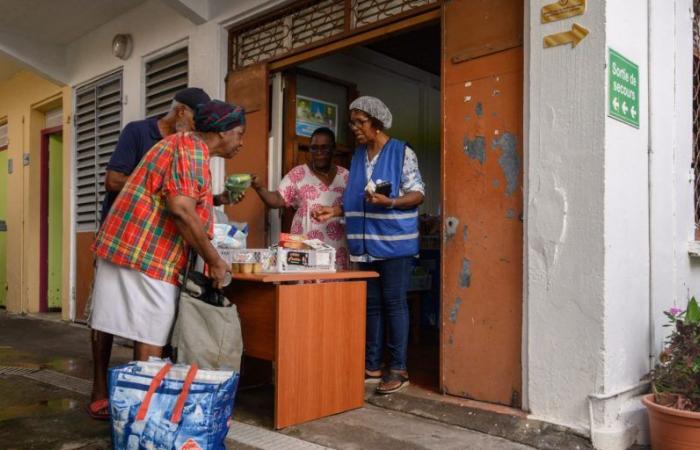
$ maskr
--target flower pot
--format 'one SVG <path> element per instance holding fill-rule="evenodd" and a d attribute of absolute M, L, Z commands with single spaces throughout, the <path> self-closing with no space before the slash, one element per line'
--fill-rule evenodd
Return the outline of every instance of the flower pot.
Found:
<path fill-rule="evenodd" d="M 686 411 L 660 405 L 654 402 L 654 394 L 649 394 L 642 397 L 642 402 L 648 409 L 652 449 L 655 450 L 700 450 L 700 412 L 696 412 Z"/>

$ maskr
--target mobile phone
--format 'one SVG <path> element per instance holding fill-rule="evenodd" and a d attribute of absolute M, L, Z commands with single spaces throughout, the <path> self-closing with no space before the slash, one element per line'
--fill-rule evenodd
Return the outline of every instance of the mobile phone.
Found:
<path fill-rule="evenodd" d="M 376 184 L 375 191 L 377 193 L 385 196 L 388 197 L 391 195 L 392 187 L 392 183 L 388 181 L 387 181 Z"/>

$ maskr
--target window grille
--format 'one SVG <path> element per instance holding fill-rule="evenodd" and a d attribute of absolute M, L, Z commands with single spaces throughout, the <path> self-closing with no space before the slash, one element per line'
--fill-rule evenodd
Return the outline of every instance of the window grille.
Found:
<path fill-rule="evenodd" d="M 231 69 L 238 69 L 278 57 L 311 44 L 330 40 L 343 34 L 379 22 L 383 21 L 418 8 L 438 4 L 440 0 L 325 0 L 313 2 L 305 1 L 299 2 L 297 6 L 243 28 L 230 32 Z"/>
<path fill-rule="evenodd" d="M 188 83 L 188 49 L 186 47 L 147 62 L 145 70 L 145 103 L 146 117 L 153 117 L 166 113 L 170 108 L 174 95 L 179 91 L 187 87 Z"/>
<path fill-rule="evenodd" d="M 122 114 L 122 73 L 116 73 L 77 90 L 75 111 L 76 143 L 75 149 L 76 173 L 76 223 L 78 232 L 96 231 L 98 224 L 102 201 L 105 195 L 104 178 L 107 164 L 115 148 L 121 128 Z"/>
<path fill-rule="evenodd" d="M 693 158 L 694 180 L 695 219 L 696 235 L 700 228 L 700 19 L 700 0 L 694 0 L 693 37 L 693 130 Z"/>
<path fill-rule="evenodd" d="M 429 0 L 353 0 L 353 5 L 352 9 L 353 17 L 353 22 L 356 27 L 359 27 L 377 22 L 419 7 L 435 3 L 435 1 Z"/>
<path fill-rule="evenodd" d="M 8 132 L 7 123 L 2 123 L 4 124 L 0 124 L 0 150 L 7 148 L 8 144 Z"/>

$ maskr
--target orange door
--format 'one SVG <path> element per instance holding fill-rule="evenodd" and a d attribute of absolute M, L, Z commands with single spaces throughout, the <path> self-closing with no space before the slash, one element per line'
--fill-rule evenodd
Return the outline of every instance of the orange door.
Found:
<path fill-rule="evenodd" d="M 246 129 L 243 148 L 239 154 L 225 163 L 226 174 L 239 173 L 254 173 L 267 184 L 268 176 L 269 97 L 268 72 L 265 64 L 258 64 L 228 74 L 227 81 L 227 101 L 244 107 L 246 111 Z M 249 233 L 247 244 L 249 248 L 260 248 L 266 246 L 266 221 L 265 206 L 253 192 L 249 192 L 240 204 L 225 207 L 226 212 L 232 220 L 248 223 Z"/>
<path fill-rule="evenodd" d="M 443 5 L 443 173 L 444 215 L 441 360 L 441 389 L 448 394 L 519 407 L 521 395 L 521 361 L 523 209 L 522 172 L 523 163 L 522 126 L 523 121 L 522 0 L 454 0 Z"/>

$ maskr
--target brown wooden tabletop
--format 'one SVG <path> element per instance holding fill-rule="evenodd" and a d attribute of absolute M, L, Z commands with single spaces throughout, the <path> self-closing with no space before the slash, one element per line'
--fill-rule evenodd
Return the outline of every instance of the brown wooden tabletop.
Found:
<path fill-rule="evenodd" d="M 339 271 L 334 273 L 312 272 L 272 273 L 248 274 L 243 274 L 237 273 L 232 275 L 232 280 L 249 281 L 267 283 L 303 281 L 332 280 L 345 280 L 358 279 L 375 278 L 379 276 L 378 273 L 371 271 Z"/>

